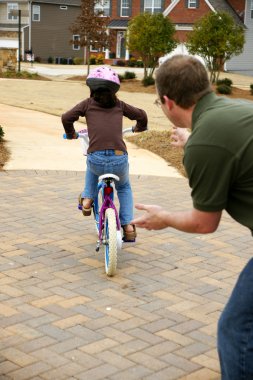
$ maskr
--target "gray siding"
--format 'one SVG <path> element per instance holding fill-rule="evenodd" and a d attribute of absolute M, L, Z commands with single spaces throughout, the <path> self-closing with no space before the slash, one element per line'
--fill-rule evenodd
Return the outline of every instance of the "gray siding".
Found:
<path fill-rule="evenodd" d="M 244 46 L 243 53 L 238 56 L 234 57 L 229 61 L 227 62 L 226 66 L 226 70 L 231 71 L 253 71 L 253 19 L 251 18 L 250 5 L 250 1 L 246 0 L 245 9 L 245 17 L 244 22 L 247 28 L 245 31 L 245 41 L 246 41 Z"/>
<path fill-rule="evenodd" d="M 40 57 L 43 62 L 47 61 L 49 57 L 58 58 L 56 57 L 66 58 L 83 57 L 83 48 L 77 51 L 72 49 L 72 45 L 70 42 L 72 38 L 72 34 L 69 29 L 72 23 L 74 22 L 80 11 L 80 7 L 70 6 L 65 10 L 60 9 L 60 5 L 50 4 L 43 4 L 38 2 L 33 4 L 40 5 L 40 21 L 32 22 L 32 39 L 31 44 L 35 57 Z"/>

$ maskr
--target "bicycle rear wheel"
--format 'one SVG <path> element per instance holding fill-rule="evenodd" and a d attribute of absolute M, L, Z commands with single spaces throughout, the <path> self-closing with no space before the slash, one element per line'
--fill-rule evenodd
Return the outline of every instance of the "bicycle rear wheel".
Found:
<path fill-rule="evenodd" d="M 117 228 L 115 211 L 111 208 L 108 208 L 105 213 L 104 237 L 103 242 L 104 246 L 105 262 L 105 269 L 106 273 L 108 276 L 112 276 L 116 273 L 117 263 Z"/>

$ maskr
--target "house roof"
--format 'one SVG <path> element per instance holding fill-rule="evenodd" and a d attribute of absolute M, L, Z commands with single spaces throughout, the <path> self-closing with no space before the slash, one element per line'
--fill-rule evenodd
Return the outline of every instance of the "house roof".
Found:
<path fill-rule="evenodd" d="M 60 5 L 69 6 L 80 6 L 81 4 L 81 0 L 34 0 L 33 3 L 38 3 L 43 4 L 41 3 L 50 4 Z"/>
<path fill-rule="evenodd" d="M 243 22 L 239 16 L 229 3 L 225 0 L 205 0 L 206 3 L 212 12 L 226 12 L 231 16 L 232 16 L 235 22 L 240 25 L 245 27 L 244 23 Z M 171 12 L 177 5 L 180 1 L 185 1 L 183 0 L 175 0 L 165 9 L 164 13 L 163 11 L 164 16 L 168 16 Z"/>
<path fill-rule="evenodd" d="M 2 30 L 17 31 L 18 29 L 18 23 L 13 24 L 9 23 L 1 23 L 0 26 L 0 30 Z M 29 25 L 27 24 L 21 24 L 21 29 Z"/>
<path fill-rule="evenodd" d="M 219 12 L 225 12 L 229 14 L 233 17 L 234 21 L 238 24 L 242 26 L 244 26 L 244 24 L 240 17 L 239 16 L 229 3 L 225 0 L 208 0 L 215 10 Z"/>
<path fill-rule="evenodd" d="M 127 29 L 128 25 L 128 20 L 116 19 L 112 20 L 111 20 L 107 27 L 110 29 Z"/>

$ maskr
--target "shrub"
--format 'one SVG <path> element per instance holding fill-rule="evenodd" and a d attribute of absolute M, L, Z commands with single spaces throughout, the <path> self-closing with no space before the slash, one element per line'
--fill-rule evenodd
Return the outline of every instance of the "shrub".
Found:
<path fill-rule="evenodd" d="M 40 58 L 42 57 L 36 56 L 34 59 L 35 62 L 40 63 L 41 63 L 42 59 Z"/>
<path fill-rule="evenodd" d="M 136 64 L 136 68 L 137 67 L 143 68 L 143 61 L 141 60 L 137 60 Z"/>
<path fill-rule="evenodd" d="M 23 79 L 38 79 L 39 77 L 38 73 L 30 73 L 26 71 L 7 71 L 2 73 L 1 72 L 1 77 L 6 78 Z"/>
<path fill-rule="evenodd" d="M 2 127 L 1 126 L 0 124 L 0 142 L 3 138 L 5 133 L 4 132 Z"/>
<path fill-rule="evenodd" d="M 147 87 L 151 85 L 154 85 L 155 81 L 153 77 L 149 76 L 147 77 L 142 80 L 142 85 L 143 83 L 144 87 Z"/>
<path fill-rule="evenodd" d="M 104 55 L 102 54 L 98 54 L 97 56 L 96 63 L 99 64 L 103 64 L 104 62 Z"/>
<path fill-rule="evenodd" d="M 123 82 L 125 78 L 124 75 L 118 74 L 118 75 L 120 82 Z"/>
<path fill-rule="evenodd" d="M 60 63 L 66 65 L 68 62 L 67 58 L 61 58 L 60 61 Z"/>
<path fill-rule="evenodd" d="M 49 56 L 51 57 L 48 57 L 48 60 L 47 60 L 49 64 L 52 64 L 54 60 L 53 61 L 53 57 Z"/>
<path fill-rule="evenodd" d="M 233 83 L 232 80 L 228 78 L 224 78 L 224 79 L 217 80 L 216 83 L 217 86 L 225 84 L 223 85 L 225 85 L 229 87 L 231 87 Z"/>
<path fill-rule="evenodd" d="M 217 86 L 216 91 L 221 94 L 224 94 L 228 95 L 232 93 L 232 91 L 231 87 L 225 84 L 221 84 Z"/>
<path fill-rule="evenodd" d="M 124 67 L 126 63 L 126 62 L 122 60 L 118 60 L 117 63 L 118 66 L 120 66 Z"/>
<path fill-rule="evenodd" d="M 135 58 L 130 58 L 130 59 L 127 63 L 128 67 L 135 67 L 137 63 Z"/>
<path fill-rule="evenodd" d="M 79 65 L 83 64 L 83 58 L 78 57 L 74 57 L 73 60 L 73 64 L 75 65 Z"/>
<path fill-rule="evenodd" d="M 253 84 L 250 84 L 250 92 L 252 96 L 253 94 Z"/>
<path fill-rule="evenodd" d="M 92 55 L 91 55 L 89 59 L 89 64 L 91 65 L 95 65 L 96 63 L 96 56 Z"/>
<path fill-rule="evenodd" d="M 124 79 L 132 79 L 136 78 L 136 76 L 135 72 L 125 71 L 124 75 Z"/>

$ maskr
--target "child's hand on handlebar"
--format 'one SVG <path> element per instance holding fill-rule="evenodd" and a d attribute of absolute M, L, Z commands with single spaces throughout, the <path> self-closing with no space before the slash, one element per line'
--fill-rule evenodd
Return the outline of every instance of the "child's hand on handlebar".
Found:
<path fill-rule="evenodd" d="M 72 135 L 68 134 L 66 134 L 66 139 L 70 140 L 74 139 L 78 139 L 79 135 L 75 130 L 74 133 Z"/>
<path fill-rule="evenodd" d="M 145 131 L 143 130 L 138 130 L 138 129 L 137 125 L 133 126 L 132 127 L 132 132 L 135 133 L 140 133 Z M 147 129 L 145 130 L 148 130 L 148 126 Z"/>

